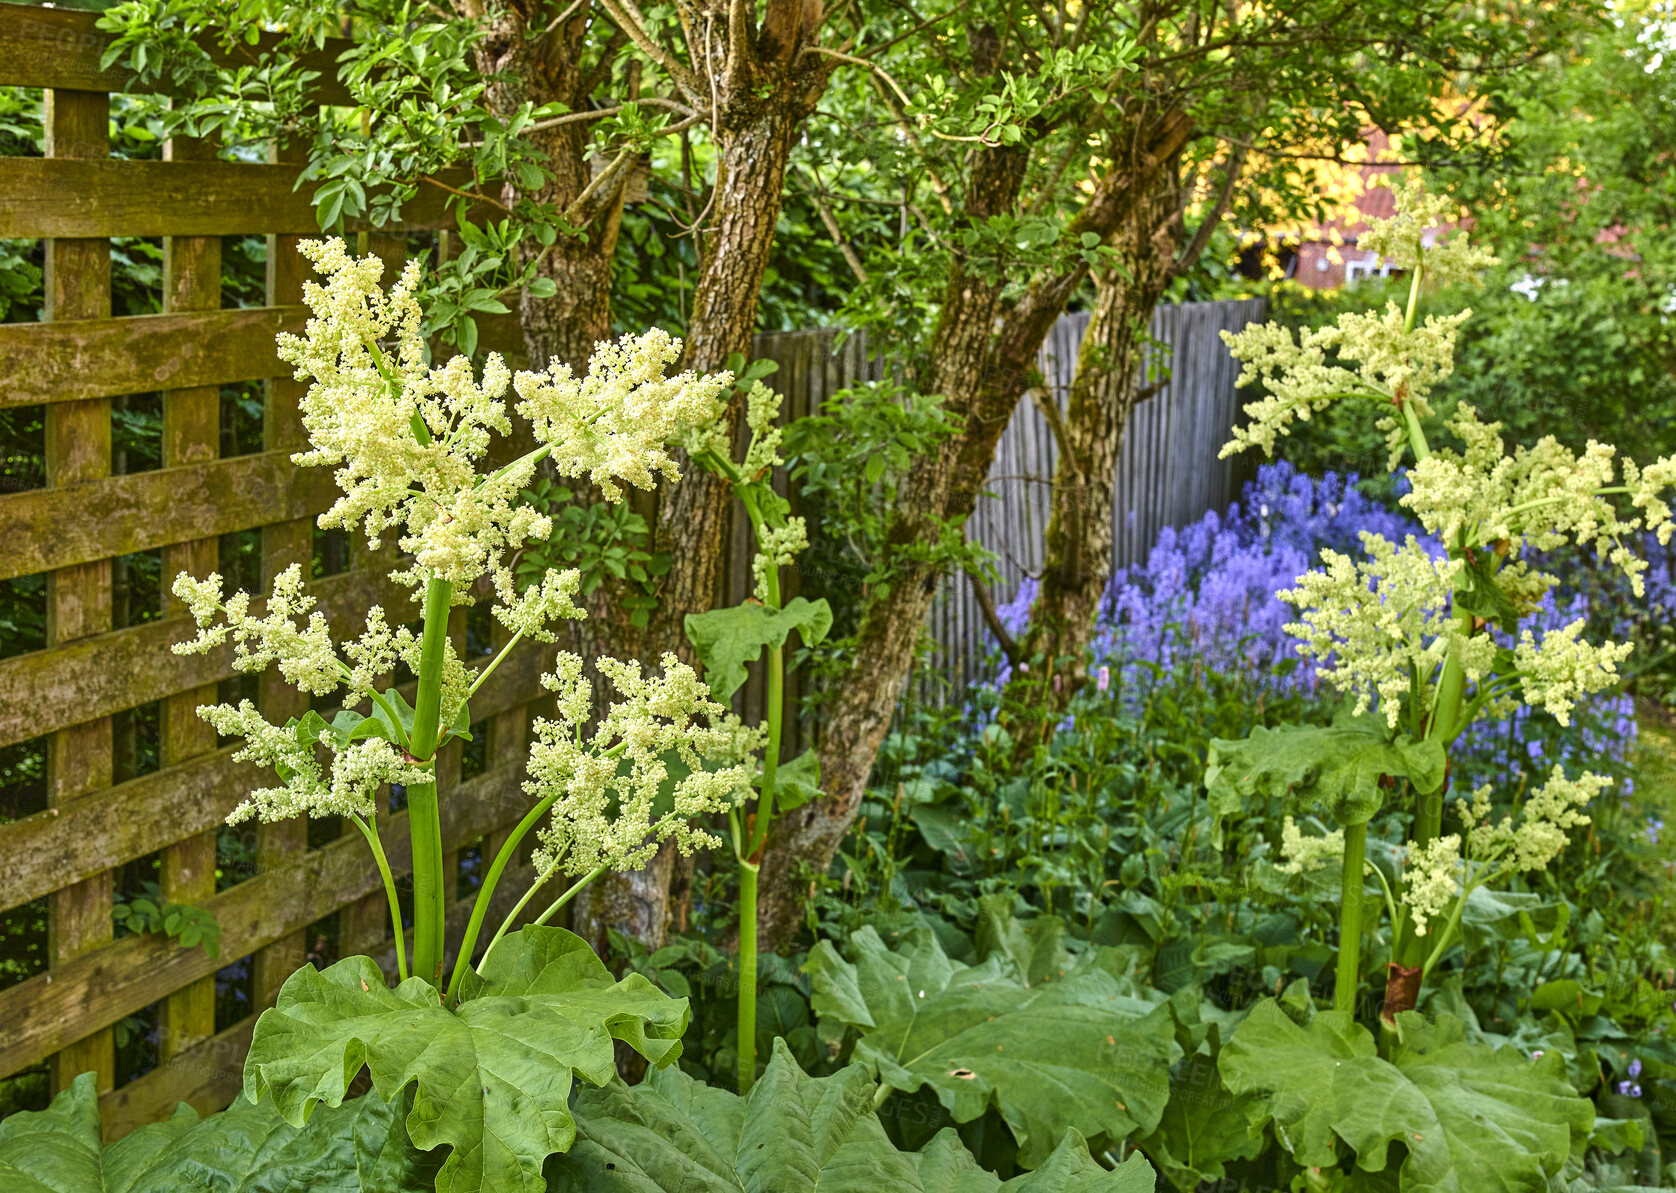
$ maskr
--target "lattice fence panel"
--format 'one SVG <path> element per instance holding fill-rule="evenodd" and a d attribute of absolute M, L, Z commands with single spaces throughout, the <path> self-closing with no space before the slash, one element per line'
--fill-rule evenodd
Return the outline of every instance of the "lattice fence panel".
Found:
<path fill-rule="evenodd" d="M 191 636 L 190 621 L 165 593 L 174 573 L 216 571 L 227 536 L 257 535 L 258 588 L 296 562 L 339 631 L 354 632 L 368 603 L 382 603 L 396 622 L 418 618 L 418 608 L 387 578 L 393 559 L 350 549 L 347 569 L 317 575 L 316 560 L 329 557 L 313 525 L 333 494 L 329 470 L 295 468 L 289 456 L 302 443 L 297 385 L 274 355 L 274 333 L 302 325 L 300 238 L 316 231 L 308 192 L 278 149 L 267 164 L 223 160 L 212 145 L 175 140 L 157 161 L 110 157 L 108 95 L 127 80 L 97 64 L 105 43 L 91 14 L 0 4 L 0 84 L 43 89 L 46 156 L 0 158 L 0 238 L 45 239 L 46 322 L 0 324 L 0 406 L 44 408 L 46 485 L 0 495 L 0 580 L 46 575 L 46 647 L 0 660 L 0 747 L 45 742 L 45 806 L 0 826 L 0 911 L 46 902 L 47 969 L 0 991 L 0 1076 L 44 1064 L 56 1089 L 82 1071 L 97 1071 L 109 1135 L 166 1115 L 182 1099 L 207 1112 L 236 1094 L 254 1018 L 336 919 L 337 952 L 369 951 L 393 965 L 393 943 L 378 876 L 357 833 L 320 841 L 303 822 L 264 826 L 254 836 L 254 875 L 217 889 L 219 826 L 258 778 L 193 712 L 235 678 L 229 651 L 179 658 L 167 647 Z M 483 759 L 465 779 L 457 747 L 438 761 L 445 795 L 444 845 L 456 854 L 496 847 L 528 805 L 518 785 L 524 738 L 545 655 L 537 647 L 515 653 L 479 690 L 472 711 L 489 729 Z M 114 936 L 112 910 L 118 872 L 155 856 L 163 895 L 208 908 L 222 925 L 220 960 L 151 935 Z M 112 318 L 112 237 L 163 237 L 162 313 Z M 161 394 L 160 468 L 134 473 L 113 467 L 112 406 L 135 394 Z M 263 307 L 223 307 L 222 237 L 266 235 L 268 274 Z M 112 608 L 131 556 L 160 553 L 164 605 L 150 619 L 119 625 Z M 223 386 L 264 382 L 260 450 L 223 457 Z M 441 190 L 407 207 L 403 227 L 368 236 L 368 248 L 393 262 L 406 254 L 406 233 L 449 227 Z M 131 776 L 117 773 L 115 742 L 155 709 L 156 768 Z M 152 1034 L 150 1068 L 118 1087 L 113 1028 L 136 1023 Z M 216 988 L 247 965 L 248 1014 L 217 1024 Z M 303 712 L 308 701 L 276 678 L 261 681 L 256 699 L 271 718 Z M 403 871 L 410 857 L 404 811 L 381 825 L 393 866 Z M 469 880 L 450 890 L 452 915 L 462 923 L 475 893 Z M 495 326 L 484 340 L 503 348 L 516 329 Z M 455 642 L 466 642 L 463 610 Z"/>

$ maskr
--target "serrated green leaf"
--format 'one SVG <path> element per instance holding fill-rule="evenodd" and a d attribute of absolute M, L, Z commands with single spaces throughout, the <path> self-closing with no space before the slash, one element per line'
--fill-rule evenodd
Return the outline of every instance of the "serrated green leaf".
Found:
<path fill-rule="evenodd" d="M 777 769 L 775 787 L 775 805 L 778 811 L 787 811 L 797 808 L 823 796 L 819 786 L 820 779 L 818 755 L 814 749 L 809 749 Z"/>
<path fill-rule="evenodd" d="M 312 1193 L 429 1193 L 441 1155 L 425 1155 L 412 1146 L 400 1124 L 401 1111 L 370 1095 L 318 1112 L 301 1129 L 283 1121 L 270 1101 L 256 1106 L 238 1098 L 229 1109 L 204 1119 L 183 1102 L 165 1122 L 141 1127 L 108 1146 L 102 1144 L 94 1073 L 80 1075 L 45 1111 L 17 1113 L 0 1122 L 0 1187 L 11 1193 L 287 1193 L 305 1188 Z"/>
<path fill-rule="evenodd" d="M 857 1028 L 861 1034 L 853 1055 L 892 1088 L 908 1094 L 929 1086 L 957 1122 L 970 1122 L 996 1106 L 1018 1140 L 1023 1164 L 1040 1165 L 1068 1125 L 1088 1137 L 1144 1134 L 1156 1127 L 1168 1096 L 1167 1073 L 1174 1044 L 1168 1007 L 1139 998 L 1136 987 L 1103 967 L 1116 950 L 1094 950 L 1064 974 L 1028 988 L 998 952 L 972 968 L 949 960 L 933 933 L 922 924 L 907 933 L 899 950 L 890 950 L 870 925 L 851 936 L 848 961 L 826 940 L 811 951 L 805 970 L 813 977 L 813 1008 L 819 1015 Z"/>
<path fill-rule="evenodd" d="M 1171 1075 L 1170 1098 L 1156 1130 L 1139 1145 L 1159 1168 L 1162 1174 L 1183 1193 L 1194 1193 L 1204 1182 L 1213 1186 L 1223 1180 L 1228 1161 L 1256 1158 L 1266 1146 L 1262 1129 L 1251 1125 L 1251 1109 L 1258 1099 L 1252 1095 L 1234 1095 L 1224 1088 L 1217 1068 L 1220 1034 L 1217 1024 L 1207 1024 L 1202 1048 L 1183 1060 Z"/>
<path fill-rule="evenodd" d="M 1209 808 L 1218 818 L 1238 814 L 1250 797 L 1293 797 L 1305 804 L 1320 802 L 1341 826 L 1367 822 L 1384 803 L 1380 777 L 1407 778 L 1421 791 L 1434 791 L 1443 781 L 1446 759 L 1441 745 L 1434 740 L 1417 742 L 1401 734 L 1394 741 L 1383 718 L 1372 713 L 1359 716 L 1341 715 L 1330 728 L 1288 725 L 1273 729 L 1259 726 L 1245 740 L 1212 739 L 1205 775 Z"/>
<path fill-rule="evenodd" d="M 783 646 L 793 629 L 800 634 L 805 645 L 812 646 L 822 641 L 832 625 L 832 612 L 824 598 L 813 602 L 798 596 L 776 611 L 756 602 L 685 616 L 684 629 L 705 667 L 705 678 L 715 699 L 727 701 L 746 679 L 746 664 L 759 658 L 767 647 Z"/>
<path fill-rule="evenodd" d="M 1553 1052 L 1532 1063 L 1512 1049 L 1495 1050 L 1466 1040 L 1465 1024 L 1449 1015 L 1430 1023 L 1415 1011 L 1401 1014 L 1389 1061 L 1378 1056 L 1372 1035 L 1342 1012 L 1322 1012 L 1302 1027 L 1270 1000 L 1257 1005 L 1223 1050 L 1219 1066 L 1227 1087 L 1236 1094 L 1260 1096 L 1250 1117 L 1254 1128 L 1272 1119 L 1277 1136 L 1300 1165 L 1336 1167 L 1347 1148 L 1363 1171 L 1385 1171 L 1394 1141 L 1403 1144 L 1400 1177 L 1403 1193 L 1544 1193 L 1575 1146 L 1582 1147 L 1594 1120 L 1593 1107 L 1566 1082 L 1563 1058 Z"/>
<path fill-rule="evenodd" d="M 569 1147 L 576 1133 L 567 1105 L 574 1074 L 601 1085 L 614 1075 L 613 1040 L 621 1040 L 658 1065 L 676 1058 L 689 1015 L 685 1000 L 669 999 L 637 973 L 616 982 L 584 941 L 558 928 L 527 928 L 504 939 L 464 983 L 460 1007 L 446 1010 L 433 987 L 415 976 L 391 991 L 370 958 L 350 958 L 320 972 L 306 966 L 286 981 L 274 1006 L 259 1019 L 245 1070 L 246 1096 L 256 1101 L 269 1092 L 287 1121 L 301 1124 L 317 1101 L 336 1107 L 363 1065 L 370 1069 L 375 1089 L 387 1099 L 412 1086 L 415 1094 L 405 1127 L 416 1145 L 426 1151 L 445 1145 L 453 1149 L 437 1176 L 437 1193 L 539 1193 L 544 1158 Z"/>
<path fill-rule="evenodd" d="M 603 1090 L 581 1090 L 576 1103 L 578 1139 L 573 1150 L 549 1166 L 551 1193 L 1149 1193 L 1155 1188 L 1152 1169 L 1139 1154 L 1113 1171 L 1093 1161 L 1081 1136 L 1070 1130 L 1037 1171 L 1004 1182 L 978 1166 L 952 1129 L 945 1128 L 919 1152 L 898 1151 L 872 1109 L 875 1085 L 862 1065 L 853 1065 L 829 1077 L 811 1078 L 802 1073 L 783 1041 L 777 1041 L 767 1069 L 745 1098 L 703 1085 L 674 1067 L 653 1073 L 636 1088 L 614 1082 Z"/>

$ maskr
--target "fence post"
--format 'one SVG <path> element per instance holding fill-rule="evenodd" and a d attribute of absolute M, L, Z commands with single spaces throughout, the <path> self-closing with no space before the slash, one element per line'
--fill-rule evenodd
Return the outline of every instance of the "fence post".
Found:
<path fill-rule="evenodd" d="M 48 405 L 45 418 L 45 468 L 48 487 L 65 487 L 106 477 L 111 472 L 111 402 L 107 397 Z M 110 311 L 111 244 L 108 238 L 48 239 L 45 248 L 46 317 L 52 320 L 109 317 Z M 50 647 L 112 629 L 112 563 L 107 558 L 60 569 L 48 575 L 47 640 Z M 49 900 L 49 966 L 60 966 L 111 941 L 113 874 L 107 870 L 54 893 Z M 53 733 L 48 750 L 48 802 L 58 806 L 111 785 L 113 772 L 112 719 L 106 716 Z M 47 90 L 44 98 L 45 148 L 47 157 L 96 158 L 108 156 L 109 97 L 101 92 Z M 80 1072 L 95 1071 L 100 1091 L 112 1088 L 115 1080 L 114 1035 L 106 1027 L 54 1054 L 50 1065 L 53 1090 L 64 1089 Z"/>
<path fill-rule="evenodd" d="M 162 467 L 195 464 L 218 457 L 220 441 L 220 387 L 202 386 L 164 392 L 162 400 L 163 430 Z M 213 311 L 221 309 L 221 239 L 216 236 L 164 238 L 163 312 Z M 160 764 L 166 767 L 217 749 L 216 731 L 195 714 L 198 705 L 217 702 L 217 686 L 213 683 L 166 698 L 161 709 Z M 163 850 L 161 888 L 165 897 L 181 903 L 202 904 L 215 894 L 217 829 L 206 830 Z M 160 1024 L 159 1059 L 165 1061 L 215 1033 L 215 978 L 210 975 L 193 983 L 165 999 Z M 185 611 L 170 593 L 174 576 L 184 570 L 201 579 L 218 568 L 218 539 L 208 538 L 163 548 L 161 585 L 165 615 Z M 164 146 L 165 161 L 213 161 L 217 155 L 213 143 L 175 137 Z"/>
<path fill-rule="evenodd" d="M 293 563 L 302 564 L 305 580 L 312 578 L 314 519 L 304 518 L 264 526 L 261 531 L 261 585 L 268 589 L 276 575 Z M 297 451 L 306 445 L 298 405 L 304 386 L 287 375 L 268 379 L 263 412 L 263 446 L 266 451 Z M 252 1006 L 256 1012 L 272 1004 L 281 985 L 305 960 L 305 931 L 299 929 L 254 954 L 252 969 Z M 299 236 L 269 235 L 267 249 L 267 305 L 276 306 L 300 302 L 307 265 L 297 250 Z M 255 860 L 258 870 L 277 868 L 307 849 L 307 820 L 301 817 L 258 826 Z M 309 697 L 291 686 L 272 668 L 260 676 L 258 704 L 266 719 L 277 724 L 307 711 Z"/>

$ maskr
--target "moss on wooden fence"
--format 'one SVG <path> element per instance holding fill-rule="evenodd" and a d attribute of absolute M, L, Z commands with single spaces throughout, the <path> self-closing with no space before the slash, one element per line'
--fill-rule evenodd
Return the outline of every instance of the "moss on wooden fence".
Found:
<path fill-rule="evenodd" d="M 109 157 L 109 93 L 127 80 L 97 65 L 104 43 L 91 14 L 0 4 L 0 84 L 45 88 L 46 156 L 0 158 L 0 237 L 45 239 L 46 322 L 0 325 L 0 407 L 42 406 L 45 422 L 46 487 L 0 495 L 0 579 L 47 574 L 46 648 L 0 660 L 0 747 L 46 738 L 46 808 L 0 826 L 0 911 L 46 901 L 47 969 L 0 992 L 0 1076 L 46 1062 L 55 1089 L 83 1070 L 98 1073 L 108 1134 L 164 1116 L 182 1099 L 207 1112 L 235 1095 L 254 1018 L 305 956 L 306 930 L 335 916 L 339 954 L 392 949 L 382 887 L 358 834 L 313 844 L 302 821 L 257 829 L 253 877 L 216 890 L 218 826 L 256 779 L 194 714 L 233 674 L 230 653 L 176 657 L 167 646 L 187 636 L 188 619 L 169 602 L 155 619 L 117 629 L 112 616 L 115 560 L 136 552 L 160 552 L 164 587 L 177 570 L 215 571 L 222 535 L 258 533 L 261 588 L 292 562 L 311 573 L 317 550 L 313 519 L 332 499 L 328 471 L 296 469 L 288 459 L 303 438 L 295 407 L 300 390 L 274 355 L 274 332 L 300 325 L 304 265 L 294 245 L 316 227 L 306 188 L 295 190 L 295 165 L 224 162 L 205 144 L 171 141 L 161 162 Z M 453 851 L 482 840 L 491 851 L 525 808 L 517 774 L 542 657 L 534 648 L 510 659 L 472 700 L 489 738 L 479 774 L 462 782 L 459 746 L 439 760 L 439 778 L 454 787 L 443 842 Z M 152 935 L 113 939 L 114 876 L 122 867 L 155 856 L 164 895 L 209 908 L 221 923 L 221 959 Z M 161 315 L 111 318 L 111 237 L 164 237 Z M 400 621 L 407 594 L 387 581 L 392 559 L 352 550 L 349 570 L 313 582 L 326 614 L 344 625 L 374 600 Z M 161 469 L 113 476 L 112 399 L 162 391 Z M 267 235 L 268 277 L 264 307 L 222 310 L 222 236 Z M 222 385 L 264 380 L 261 451 L 219 459 Z M 156 705 L 158 769 L 117 783 L 115 727 L 133 709 Z M 113 1025 L 146 1012 L 155 1016 L 155 1067 L 117 1088 Z M 440 190 L 407 207 L 407 224 L 369 236 L 369 249 L 393 261 L 405 255 L 405 232 L 447 225 Z M 250 1011 L 233 1023 L 216 1023 L 216 970 L 248 957 Z M 301 713 L 307 700 L 281 683 L 260 682 L 258 699 L 270 719 Z M 407 856 L 404 814 L 382 826 L 394 866 Z"/>

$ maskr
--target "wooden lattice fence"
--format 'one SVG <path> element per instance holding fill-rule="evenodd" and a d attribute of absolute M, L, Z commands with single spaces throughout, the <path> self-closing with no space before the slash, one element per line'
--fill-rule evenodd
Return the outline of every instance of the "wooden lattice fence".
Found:
<path fill-rule="evenodd" d="M 0 324 L 0 406 L 45 408 L 45 487 L 0 495 L 0 580 L 46 574 L 46 648 L 0 660 L 0 747 L 45 741 L 45 808 L 0 826 L 0 911 L 46 902 L 47 970 L 0 992 L 0 1075 L 47 1062 L 55 1088 L 87 1069 L 98 1073 L 107 1131 L 113 1135 L 165 1114 L 182 1099 L 205 1111 L 225 1104 L 236 1090 L 255 1015 L 305 957 L 305 930 L 335 916 L 338 954 L 393 949 L 382 887 L 358 834 L 313 843 L 302 821 L 262 827 L 255 834 L 254 876 L 217 891 L 217 826 L 258 779 L 193 713 L 233 676 L 229 651 L 179 658 L 167 648 L 190 635 L 189 619 L 168 603 L 149 621 L 113 628 L 113 579 L 135 553 L 160 553 L 164 589 L 177 570 L 215 571 L 222 536 L 259 533 L 260 589 L 292 562 L 312 576 L 318 547 L 313 519 L 332 499 L 330 470 L 294 468 L 288 457 L 302 441 L 295 384 L 274 356 L 274 332 L 300 324 L 303 271 L 296 240 L 317 230 L 307 190 L 295 189 L 296 166 L 220 161 L 210 145 L 174 140 L 159 161 L 109 157 L 109 94 L 126 80 L 98 66 L 103 44 L 90 14 L 0 4 L 0 84 L 44 89 L 46 156 L 0 158 L 0 238 L 45 240 L 46 322 Z M 542 657 L 534 648 L 512 656 L 472 700 L 488 740 L 474 777 L 462 779 L 459 743 L 439 758 L 446 849 L 494 849 L 525 808 L 515 777 Z M 221 960 L 148 934 L 113 939 L 113 875 L 126 864 L 157 856 L 163 894 L 210 909 L 221 924 Z M 354 627 L 368 603 L 382 603 L 397 624 L 419 613 L 387 578 L 393 560 L 350 550 L 347 570 L 315 578 L 310 589 L 338 627 Z M 111 318 L 111 237 L 163 237 L 162 314 Z M 161 468 L 113 474 L 113 398 L 162 393 Z M 222 309 L 222 237 L 267 236 L 266 302 L 260 309 Z M 261 451 L 221 459 L 221 386 L 263 380 Z M 139 709 L 156 711 L 158 769 L 117 782 L 113 733 Z M 117 1088 L 113 1025 L 143 1013 L 155 1016 L 156 1067 Z M 405 256 L 403 232 L 448 226 L 439 191 L 406 208 L 407 224 L 369 237 L 369 249 L 391 260 Z M 248 957 L 248 1013 L 232 1023 L 216 1023 L 216 970 Z M 257 702 L 271 719 L 301 713 L 307 701 L 282 683 L 261 683 Z M 409 856 L 404 812 L 381 825 L 394 866 Z M 464 917 L 470 892 L 449 891 L 454 913 Z"/>

